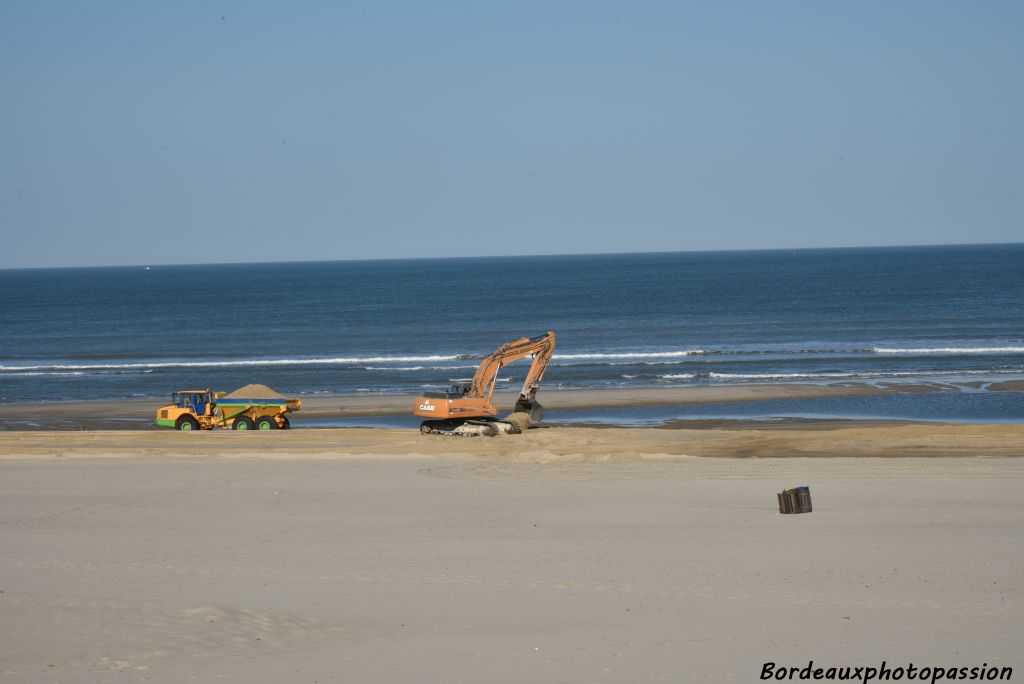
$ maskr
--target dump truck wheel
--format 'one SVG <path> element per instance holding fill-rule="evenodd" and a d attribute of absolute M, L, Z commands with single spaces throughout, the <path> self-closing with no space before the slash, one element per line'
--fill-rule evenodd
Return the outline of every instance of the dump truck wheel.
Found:
<path fill-rule="evenodd" d="M 281 423 L 280 428 L 283 429 L 290 429 L 290 422 L 287 416 L 282 416 L 281 419 Z"/>
<path fill-rule="evenodd" d="M 177 430 L 184 431 L 191 431 L 199 429 L 199 423 L 192 415 L 184 415 L 179 417 L 175 426 Z"/>
<path fill-rule="evenodd" d="M 240 416 L 234 420 L 233 425 L 233 430 L 252 430 L 254 426 L 252 419 L 247 416 Z"/>
<path fill-rule="evenodd" d="M 272 416 L 262 416 L 256 422 L 256 429 L 263 431 L 277 429 L 278 425 Z"/>

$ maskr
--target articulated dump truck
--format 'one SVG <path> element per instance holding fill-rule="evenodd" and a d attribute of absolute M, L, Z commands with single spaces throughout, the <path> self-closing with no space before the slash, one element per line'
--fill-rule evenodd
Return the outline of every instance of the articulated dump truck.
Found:
<path fill-rule="evenodd" d="M 156 424 L 184 431 L 219 428 L 239 430 L 260 430 L 289 429 L 290 423 L 286 413 L 301 410 L 301 400 L 282 396 L 264 385 L 250 384 L 230 393 L 212 391 L 208 388 L 196 390 L 182 390 L 172 394 L 172 403 L 157 410 Z"/>

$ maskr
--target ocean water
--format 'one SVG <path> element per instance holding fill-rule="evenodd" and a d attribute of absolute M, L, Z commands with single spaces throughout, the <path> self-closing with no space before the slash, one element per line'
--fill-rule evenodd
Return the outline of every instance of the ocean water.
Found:
<path fill-rule="evenodd" d="M 288 394 L 401 394 L 442 387 L 470 378 L 480 358 L 504 342 L 554 329 L 559 346 L 546 380 L 546 388 L 656 387 L 771 382 L 945 383 L 971 394 L 998 380 L 1024 379 L 1024 245 L 449 259 L 225 265 L 12 270 L 0 271 L 0 402 L 163 397 L 177 389 L 208 386 L 226 390 L 257 381 Z M 513 387 L 528 366 L 524 361 L 504 369 L 501 386 Z"/>

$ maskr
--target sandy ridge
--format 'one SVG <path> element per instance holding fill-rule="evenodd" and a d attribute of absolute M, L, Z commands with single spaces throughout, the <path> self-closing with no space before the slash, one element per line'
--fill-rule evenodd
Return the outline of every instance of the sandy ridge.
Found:
<path fill-rule="evenodd" d="M 545 428 L 518 435 L 489 438 L 449 438 L 421 435 L 413 430 L 337 429 L 295 430 L 263 434 L 222 431 L 187 434 L 170 431 L 3 432 L 0 436 L 0 459 L 39 458 L 146 458 L 150 457 L 288 459 L 467 457 L 497 461 L 629 463 L 638 459 L 674 459 L 692 457 L 788 458 L 795 457 L 837 458 L 841 457 L 1006 458 L 1024 457 L 1024 425 L 858 424 L 854 422 L 827 429 L 778 428 L 764 429 L 657 430 L 638 428 Z"/>

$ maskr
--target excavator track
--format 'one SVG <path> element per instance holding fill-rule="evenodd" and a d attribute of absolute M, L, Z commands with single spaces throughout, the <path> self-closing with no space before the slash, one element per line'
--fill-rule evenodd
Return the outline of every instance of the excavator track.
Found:
<path fill-rule="evenodd" d="M 420 426 L 421 433 L 432 435 L 469 437 L 480 436 L 492 437 L 501 434 L 517 434 L 521 432 L 519 426 L 511 422 L 474 420 L 431 420 L 422 422 Z"/>

